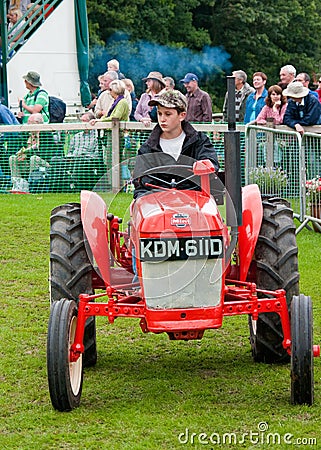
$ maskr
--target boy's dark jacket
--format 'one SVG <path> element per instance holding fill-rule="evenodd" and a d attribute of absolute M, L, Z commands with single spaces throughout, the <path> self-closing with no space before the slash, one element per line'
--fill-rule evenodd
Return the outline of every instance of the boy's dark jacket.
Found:
<path fill-rule="evenodd" d="M 182 128 L 186 135 L 183 145 L 181 153 L 177 161 L 170 155 L 163 152 L 159 144 L 162 131 L 159 125 L 156 125 L 147 141 L 140 147 L 136 161 L 133 175 L 135 188 L 134 197 L 135 198 L 151 190 L 153 188 L 142 185 L 140 178 L 147 169 L 156 168 L 154 176 L 162 179 L 156 180 L 148 176 L 143 177 L 144 183 L 149 183 L 164 187 L 169 188 L 169 185 L 161 181 L 165 179 L 169 184 L 174 177 L 176 181 L 183 180 L 193 173 L 187 169 L 175 169 L 175 166 L 187 165 L 192 168 L 194 161 L 209 159 L 213 164 L 216 172 L 219 168 L 218 158 L 213 146 L 208 137 L 205 133 L 196 131 L 187 121 L 182 121 Z M 178 189 L 199 189 L 199 181 L 186 180 L 179 184 Z M 171 166 L 171 168 L 164 169 L 166 173 L 156 169 L 160 166 Z"/>

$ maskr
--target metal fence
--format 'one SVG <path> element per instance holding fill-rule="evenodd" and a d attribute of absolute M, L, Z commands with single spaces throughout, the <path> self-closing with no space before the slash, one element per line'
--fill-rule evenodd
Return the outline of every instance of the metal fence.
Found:
<path fill-rule="evenodd" d="M 115 192 L 132 189 L 131 176 L 138 148 L 149 136 L 153 128 L 136 122 L 122 122 L 114 121 L 110 123 L 98 123 L 93 127 L 86 123 L 74 123 L 14 126 L 2 126 L 0 136 L 0 192 L 24 191 L 32 193 L 61 192 L 78 192 L 83 189 L 94 190 L 109 190 Z M 303 136 L 283 126 L 275 128 L 237 125 L 240 132 L 242 183 L 247 184 L 254 182 L 258 184 L 263 195 L 276 195 L 288 199 L 301 222 L 310 217 L 318 217 L 321 208 L 319 180 L 321 172 L 321 127 L 310 127 Z M 194 124 L 195 129 L 207 133 L 215 148 L 220 162 L 220 170 L 224 171 L 224 133 L 227 129 L 227 124 L 215 123 L 213 124 Z"/>
<path fill-rule="evenodd" d="M 315 229 L 320 232 L 321 180 L 321 140 L 320 127 L 313 127 L 302 135 L 283 126 L 275 128 L 254 126 L 247 126 L 246 131 L 246 145 L 245 184 L 254 182 L 258 184 L 263 195 L 284 197 L 289 201 L 298 218 L 304 225 L 311 220 Z M 312 132 L 314 128 L 316 132 Z"/>
<path fill-rule="evenodd" d="M 131 177 L 138 149 L 151 133 L 153 126 L 147 127 L 140 123 L 134 122 L 121 122 L 115 121 L 111 123 L 98 123 L 93 127 L 85 123 L 48 124 L 44 125 L 1 126 L 0 175 L 0 191 L 5 192 L 15 191 L 20 192 L 40 193 L 49 192 L 78 192 L 83 189 L 110 190 L 117 192 L 122 189 L 126 190 L 131 187 Z M 195 128 L 200 131 L 204 131 L 210 138 L 218 154 L 221 170 L 224 170 L 224 137 L 225 125 L 195 124 Z M 244 166 L 245 154 L 245 136 L 242 132 L 241 144 L 242 150 L 243 181 L 245 178 Z"/>

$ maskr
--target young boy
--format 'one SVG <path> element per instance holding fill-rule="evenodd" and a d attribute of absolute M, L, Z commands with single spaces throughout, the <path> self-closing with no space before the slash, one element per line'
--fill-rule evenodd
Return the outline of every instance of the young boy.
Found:
<path fill-rule="evenodd" d="M 186 170 L 184 176 L 180 175 L 175 176 L 176 171 L 174 166 L 179 166 L 186 165 L 192 168 L 194 160 L 203 160 L 207 159 L 211 160 L 217 172 L 219 168 L 217 156 L 213 146 L 206 134 L 196 131 L 189 122 L 185 121 L 187 106 L 187 102 L 186 98 L 180 91 L 174 90 L 168 90 L 157 95 L 149 102 L 149 106 L 157 106 L 158 123 L 147 140 L 140 148 L 137 156 L 133 175 L 135 188 L 134 195 L 135 199 L 153 188 L 145 185 L 148 183 L 164 187 L 170 187 L 170 182 L 174 177 L 176 182 L 181 180 L 188 176 Z M 162 166 L 172 166 L 167 170 L 163 169 L 149 177 L 144 175 L 142 180 L 141 178 L 145 170 Z M 194 187 L 197 190 L 197 184 L 183 181 L 176 188 L 183 189 Z M 158 178 L 156 181 L 154 177 Z"/>

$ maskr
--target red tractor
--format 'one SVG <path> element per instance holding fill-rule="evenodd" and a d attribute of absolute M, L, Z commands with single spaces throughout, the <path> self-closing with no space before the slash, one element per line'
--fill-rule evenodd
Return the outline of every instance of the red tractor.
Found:
<path fill-rule="evenodd" d="M 299 293 L 298 253 L 292 211 L 286 201 L 278 198 L 262 199 L 257 185 L 249 185 L 241 189 L 239 138 L 238 132 L 232 130 L 225 133 L 225 185 L 222 191 L 210 185 L 210 176 L 216 178 L 211 161 L 196 161 L 192 169 L 186 166 L 187 177 L 200 177 L 200 190 L 180 190 L 174 178 L 167 188 L 158 188 L 132 202 L 130 226 L 125 231 L 121 231 L 121 220 L 108 211 L 105 202 L 97 193 L 86 191 L 81 192 L 81 204 L 71 203 L 57 207 L 52 211 L 50 238 L 50 272 L 51 310 L 48 330 L 47 363 L 49 388 L 52 404 L 57 410 L 67 411 L 79 406 L 82 389 L 84 367 L 94 365 L 97 361 L 95 316 L 106 316 L 111 324 L 119 317 L 137 318 L 143 332 L 167 333 L 171 340 L 201 339 L 206 329 L 221 328 L 223 317 L 247 314 L 249 321 L 250 341 L 254 360 L 258 362 L 275 363 L 291 362 L 291 401 L 295 404 L 313 404 L 313 356 L 319 356 L 319 346 L 313 345 L 311 298 Z M 219 205 L 225 194 L 226 217 L 223 221 Z M 150 170 L 145 174 L 150 180 L 157 176 Z M 159 173 L 166 168 L 158 167 L 154 171 Z"/>
<path fill-rule="evenodd" d="M 291 361 L 291 402 L 300 404 L 313 402 L 313 357 L 319 354 L 319 347 L 312 344 L 312 308 L 310 298 L 299 293 L 299 278 L 293 213 L 285 201 L 277 198 L 262 201 L 258 187 L 254 185 L 244 186 L 242 194 L 242 225 L 229 229 L 222 218 L 215 200 L 209 191 L 209 175 L 214 169 L 209 160 L 194 163 L 193 173 L 201 177 L 201 190 L 185 191 L 175 188 L 159 189 L 138 199 L 132 204 L 130 230 L 120 231 L 121 220 L 107 211 L 106 204 L 97 193 L 85 191 L 81 195 L 81 204 L 66 204 L 53 209 L 51 217 L 50 280 L 52 301 L 47 346 L 49 389 L 53 406 L 60 411 L 67 411 L 79 406 L 83 379 L 83 367 L 94 365 L 97 358 L 95 316 L 106 316 L 111 324 L 118 317 L 137 317 L 143 332 L 167 333 L 170 339 L 201 339 L 205 330 L 221 327 L 224 316 L 247 314 L 249 318 L 250 340 L 254 360 L 267 363 Z M 139 281 L 133 283 L 132 252 L 134 246 Z"/>

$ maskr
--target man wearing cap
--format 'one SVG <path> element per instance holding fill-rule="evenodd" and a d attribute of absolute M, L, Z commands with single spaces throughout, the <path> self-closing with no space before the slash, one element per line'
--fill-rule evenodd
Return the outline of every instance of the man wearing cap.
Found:
<path fill-rule="evenodd" d="M 49 98 L 48 93 L 44 90 L 39 88 L 42 86 L 40 80 L 40 76 L 37 72 L 29 71 L 23 78 L 28 92 L 23 99 L 19 99 L 20 109 L 17 115 L 22 121 L 22 123 L 27 123 L 28 119 L 31 114 L 41 113 L 43 117 L 43 123 L 49 123 Z"/>
<path fill-rule="evenodd" d="M 304 134 L 304 126 L 309 126 L 321 124 L 321 105 L 317 98 L 312 94 L 309 93 L 309 89 L 303 86 L 301 82 L 295 81 L 288 85 L 288 86 L 283 92 L 284 96 L 288 97 L 288 105 L 283 120 L 283 124 L 295 129 L 299 134 Z"/>
<path fill-rule="evenodd" d="M 136 159 L 133 177 L 135 186 L 134 199 L 146 193 L 153 188 L 146 185 L 146 181 L 161 186 L 168 188 L 172 179 L 177 177 L 173 171 L 173 166 L 179 166 L 186 165 L 192 167 L 195 160 L 202 160 L 209 159 L 213 164 L 216 171 L 219 169 L 218 159 L 214 148 L 207 135 L 201 132 L 197 132 L 190 123 L 186 121 L 187 99 L 180 91 L 174 90 L 165 91 L 157 95 L 149 102 L 149 106 L 157 106 L 158 123 L 154 128 L 146 142 L 140 148 Z M 148 169 L 161 167 L 159 166 L 171 166 L 170 170 L 165 173 L 161 173 L 156 180 L 147 176 L 143 177 L 143 184 L 141 180 L 143 173 Z M 186 170 L 184 175 L 177 178 L 184 180 L 176 187 L 182 189 L 191 188 L 198 189 L 197 184 L 186 180 Z"/>
<path fill-rule="evenodd" d="M 197 75 L 193 73 L 187 73 L 184 78 L 179 81 L 184 84 L 187 93 L 186 95 L 188 104 L 187 109 L 186 120 L 190 122 L 212 122 L 212 102 L 210 97 L 208 93 L 204 91 L 199 88 L 198 83 L 199 79 Z"/>

